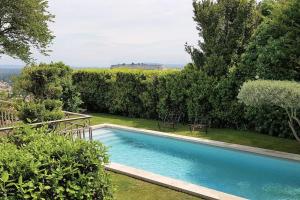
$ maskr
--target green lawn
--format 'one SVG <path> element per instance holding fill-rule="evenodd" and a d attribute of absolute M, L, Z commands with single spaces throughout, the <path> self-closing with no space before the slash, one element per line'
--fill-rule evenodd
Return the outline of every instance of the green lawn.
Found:
<path fill-rule="evenodd" d="M 300 154 L 300 144 L 293 140 L 279 138 L 246 131 L 240 131 L 229 129 L 210 129 L 208 134 L 196 132 L 190 133 L 188 126 L 183 125 L 179 125 L 175 131 L 171 129 L 166 128 L 159 130 L 157 126 L 157 121 L 144 119 L 131 118 L 113 115 L 105 114 L 92 113 L 93 117 L 91 121 L 92 125 L 104 123 L 108 123 L 128 126 L 132 127 L 163 131 L 181 135 L 205 138 L 213 140 L 221 141 L 257 147 L 293 153 Z M 112 173 L 113 181 L 116 187 L 116 196 L 117 200 L 157 200 L 155 199 L 164 200 L 192 200 L 197 198 L 165 188 L 141 181 L 125 176 Z"/>
<path fill-rule="evenodd" d="M 162 187 L 135 179 L 126 176 L 113 173 L 111 173 L 114 185 L 116 189 L 116 191 L 115 196 L 117 200 L 198 200 L 200 199 L 186 194 L 171 190 L 167 188 Z"/>

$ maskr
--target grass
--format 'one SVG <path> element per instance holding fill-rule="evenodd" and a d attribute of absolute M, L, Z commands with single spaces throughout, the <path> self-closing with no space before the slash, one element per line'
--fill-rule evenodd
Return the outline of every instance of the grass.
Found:
<path fill-rule="evenodd" d="M 113 173 L 111 173 L 112 179 L 114 184 L 116 188 L 116 191 L 115 196 L 117 200 L 199 200 L 199 198 L 191 196 L 188 195 L 183 193 L 171 190 L 167 188 L 162 187 L 152 184 L 135 179 L 126 176 Z"/>
<path fill-rule="evenodd" d="M 248 131 L 242 131 L 230 129 L 209 129 L 208 134 L 201 132 L 195 132 L 191 133 L 186 125 L 178 125 L 175 131 L 168 128 L 158 129 L 157 122 L 156 120 L 152 120 L 135 118 L 130 118 L 126 117 L 107 114 L 100 114 L 92 113 L 93 117 L 91 121 L 92 125 L 104 123 L 108 123 L 128 126 L 138 128 L 143 128 L 152 130 L 156 130 L 181 135 L 190 136 L 220 141 L 262 148 L 292 153 L 300 154 L 300 143 L 294 140 L 275 137 L 271 136 Z"/>
<path fill-rule="evenodd" d="M 274 137 L 253 132 L 228 129 L 209 129 L 208 135 L 202 132 L 195 132 L 191 133 L 186 125 L 178 125 L 175 131 L 167 128 L 160 130 L 157 125 L 157 121 L 153 120 L 135 118 L 131 118 L 120 116 L 106 114 L 92 113 L 93 117 L 91 121 L 93 125 L 104 123 L 108 123 L 128 126 L 138 128 L 142 128 L 161 131 L 181 135 L 190 136 L 239 144 L 268 149 L 300 154 L 300 144 L 293 140 Z M 116 200 L 132 200 L 136 199 L 141 200 L 157 200 L 155 199 L 164 200 L 196 200 L 198 198 L 162 187 L 138 180 L 122 175 L 111 173 L 113 181 L 116 187 Z"/>

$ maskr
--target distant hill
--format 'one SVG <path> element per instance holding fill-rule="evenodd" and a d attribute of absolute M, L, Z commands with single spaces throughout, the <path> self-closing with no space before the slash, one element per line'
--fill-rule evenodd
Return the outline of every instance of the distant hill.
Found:
<path fill-rule="evenodd" d="M 24 67 L 24 65 L 6 65 L 0 64 L 0 69 L 4 69 L 2 68 L 7 69 L 20 69 Z"/>
<path fill-rule="evenodd" d="M 3 81 L 8 82 L 10 83 L 13 76 L 15 76 L 19 75 L 22 69 L 22 66 L 18 65 L 0 65 L 0 80 Z"/>
<path fill-rule="evenodd" d="M 182 64 L 164 64 L 165 69 L 166 68 L 168 68 L 175 69 L 173 68 L 179 69 L 183 69 L 184 67 L 184 65 Z"/>
<path fill-rule="evenodd" d="M 111 65 L 111 69 L 121 68 L 136 69 L 153 70 L 162 70 L 163 68 L 164 67 L 160 64 L 152 64 L 140 63 L 136 63 L 126 64 L 125 63 L 121 64 Z"/>
<path fill-rule="evenodd" d="M 148 63 L 133 63 L 129 64 L 123 63 L 121 64 L 111 65 L 110 69 L 120 68 L 137 69 L 154 70 L 172 69 L 182 69 L 183 67 L 183 65 L 175 64 L 166 64 Z"/>

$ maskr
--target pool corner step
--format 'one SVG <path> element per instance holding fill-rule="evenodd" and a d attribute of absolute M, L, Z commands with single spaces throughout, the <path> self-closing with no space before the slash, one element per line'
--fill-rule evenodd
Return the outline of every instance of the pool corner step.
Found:
<path fill-rule="evenodd" d="M 193 184 L 178 180 L 167 177 L 152 173 L 142 170 L 126 166 L 115 163 L 111 163 L 105 166 L 107 170 L 118 173 L 122 174 L 148 182 L 162 186 L 182 192 L 195 196 L 200 197 L 205 199 L 218 200 L 245 200 L 245 198 L 240 197 L 229 194 L 215 190 Z"/>

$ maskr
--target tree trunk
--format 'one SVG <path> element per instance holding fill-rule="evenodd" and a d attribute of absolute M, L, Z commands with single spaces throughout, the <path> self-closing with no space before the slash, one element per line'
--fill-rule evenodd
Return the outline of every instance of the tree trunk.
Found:
<path fill-rule="evenodd" d="M 294 136 L 298 142 L 300 142 L 300 138 L 297 133 L 294 127 L 293 122 L 294 121 L 290 121 L 288 122 Z"/>
<path fill-rule="evenodd" d="M 292 122 L 296 121 L 299 127 L 300 125 L 300 121 L 297 117 L 296 115 L 296 111 L 292 109 L 290 111 L 287 109 L 286 108 L 287 115 L 288 113 L 289 121 L 288 123 L 290 127 L 295 138 L 299 143 L 300 141 L 300 137 L 298 135 L 296 129 L 295 131 L 294 123 Z"/>

